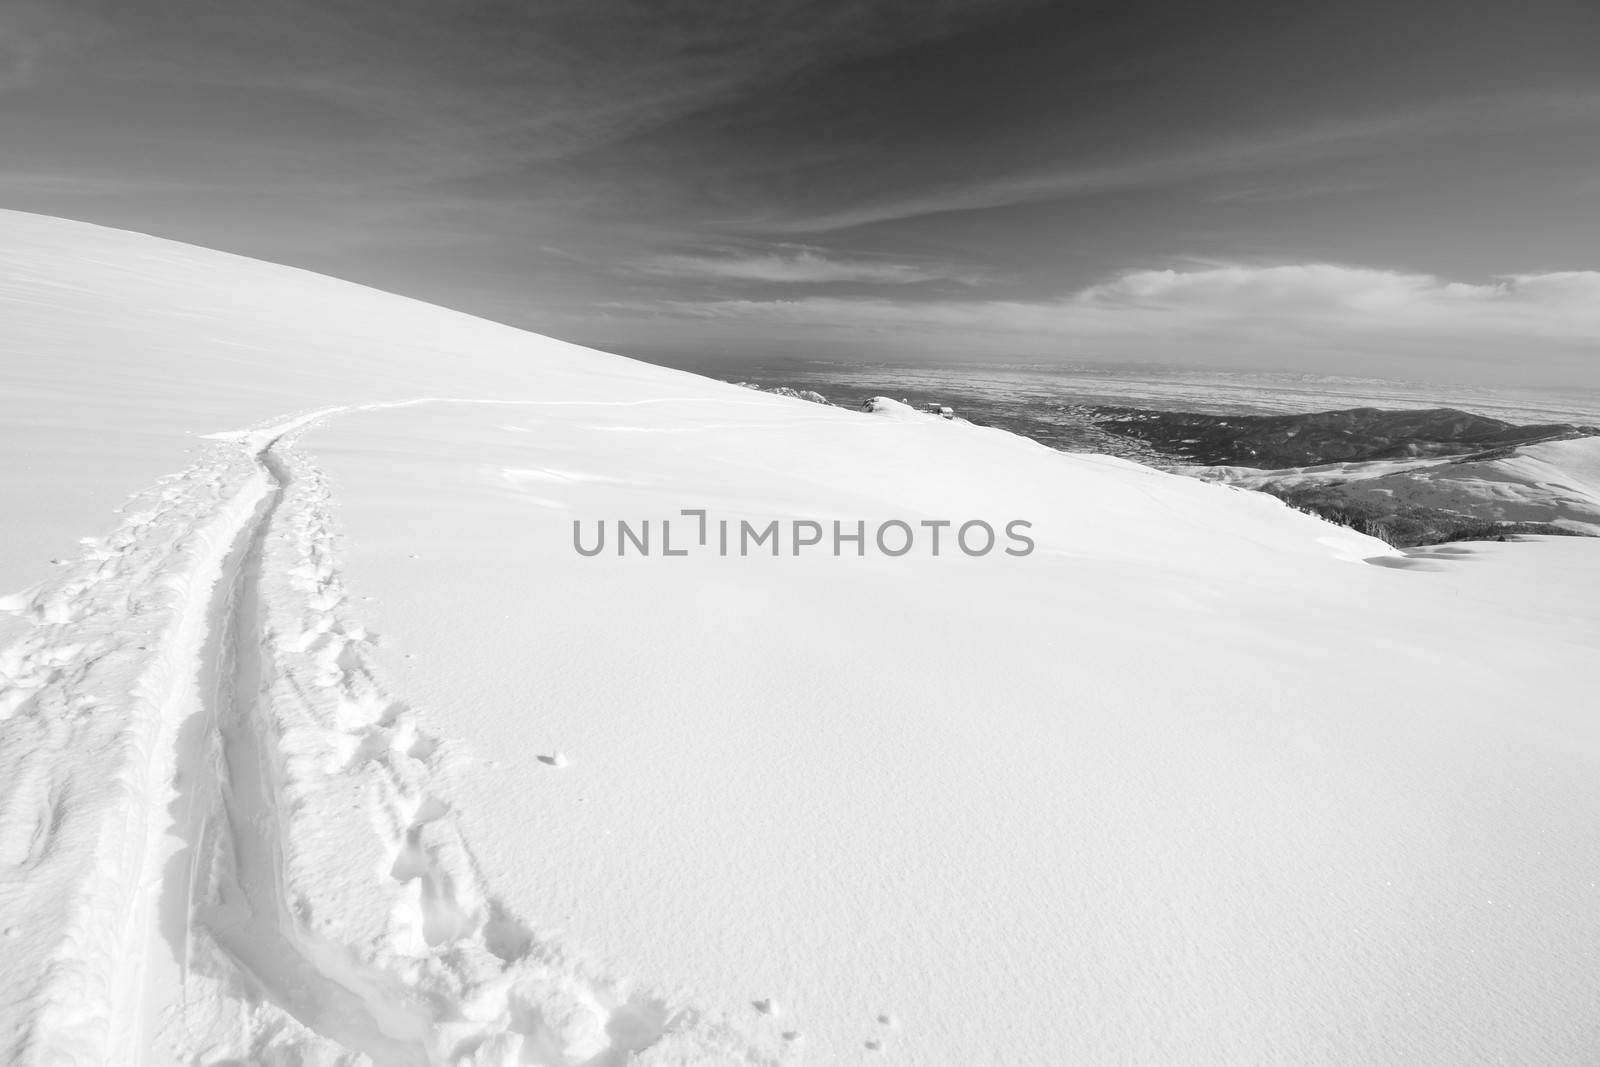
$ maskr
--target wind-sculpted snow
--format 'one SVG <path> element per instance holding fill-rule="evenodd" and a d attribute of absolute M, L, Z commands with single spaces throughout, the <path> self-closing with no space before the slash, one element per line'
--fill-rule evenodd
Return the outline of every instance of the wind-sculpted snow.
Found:
<path fill-rule="evenodd" d="M 18 1064 L 203 1063 L 433 1065 L 769 1063 L 725 1026 L 704 1021 L 696 1010 L 595 970 L 572 947 L 538 933 L 487 886 L 451 811 L 451 746 L 430 734 L 417 713 L 387 690 L 368 660 L 375 638 L 356 621 L 339 573 L 327 490 L 321 475 L 288 447 L 299 431 L 329 411 L 252 432 L 220 435 L 204 461 L 129 501 L 122 526 L 52 581 L 3 603 L 32 624 L 26 637 L 0 654 L 0 865 L 3 914 L 27 920 L 6 928 L 5 1002 L 19 1007 L 5 1059 Z M 146 990 L 144 967 L 162 949 L 178 954 L 183 988 L 174 995 Z M 181 927 L 161 946 L 162 895 L 180 894 Z M 165 835 L 183 838 L 177 855 L 162 855 Z"/>

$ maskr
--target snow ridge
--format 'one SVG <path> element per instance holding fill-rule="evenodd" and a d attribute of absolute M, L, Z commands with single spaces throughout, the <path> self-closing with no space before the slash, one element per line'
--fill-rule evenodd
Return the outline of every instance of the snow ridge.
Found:
<path fill-rule="evenodd" d="M 328 409 L 260 430 L 220 436 L 205 460 L 135 499 L 120 530 L 54 582 L 5 603 L 38 625 L 0 658 L 0 870 L 7 914 L 28 916 L 30 939 L 65 929 L 51 944 L 30 942 L 46 977 L 39 988 L 7 996 L 29 1008 L 6 1059 L 24 1064 L 165 1063 L 154 1043 L 190 1062 L 313 1065 L 638 1065 L 775 1063 L 726 1024 L 598 971 L 567 946 L 539 934 L 492 893 L 456 823 L 449 781 L 470 763 L 389 692 L 370 662 L 375 639 L 354 619 L 339 568 L 327 484 L 319 472 L 289 446 L 304 428 L 343 409 Z M 179 954 L 182 989 L 155 1013 L 143 976 L 152 952 Z M 163 945 L 158 929 L 175 895 L 181 906 L 181 944 Z"/>

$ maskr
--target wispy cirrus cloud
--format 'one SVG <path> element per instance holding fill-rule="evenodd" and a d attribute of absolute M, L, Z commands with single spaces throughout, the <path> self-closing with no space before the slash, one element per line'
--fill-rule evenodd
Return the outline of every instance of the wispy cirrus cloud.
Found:
<path fill-rule="evenodd" d="M 177 180 L 168 180 L 131 177 L 119 177 L 8 170 L 0 167 L 0 195 L 23 195 L 43 193 L 61 197 L 94 197 L 108 194 L 171 193 L 193 192 L 198 186 Z"/>
<path fill-rule="evenodd" d="M 105 35 L 105 26 L 102 20 L 88 12 L 62 11 L 59 4 L 41 0 L 9 0 L 0 13 L 0 87 L 14 89 L 33 84 L 52 61 L 76 58 Z"/>
<path fill-rule="evenodd" d="M 1483 283 L 1516 290 L 1461 309 L 1436 287 L 1344 279 L 1383 313 L 1330 306 L 1329 277 L 1201 278 L 1238 261 L 1404 263 L 1448 277 L 1593 265 L 1600 225 L 1587 203 L 1600 162 L 1600 72 L 1592 62 L 1595 24 L 1582 4 L 1456 0 L 1447 26 L 1429 6 L 1350 0 L 1285 19 L 1273 0 L 1214 5 L 1042 3 L 1037 0 L 775 0 L 763 5 L 625 0 L 515 4 L 279 0 L 263 5 L 11 0 L 0 7 L 0 202 L 287 262 L 588 342 L 657 355 L 804 353 L 812 339 L 941 352 L 1101 350 L 1176 359 L 1279 351 L 1286 364 L 1342 344 L 1362 358 L 1406 344 L 1470 353 L 1491 347 L 1481 336 L 1438 341 L 1452 323 L 1486 323 L 1508 363 L 1547 347 L 1581 309 L 1517 313 L 1556 277 Z M 1173 282 L 1124 274 L 1089 285 L 1128 263 L 1180 266 Z M 1263 303 L 1268 285 L 1300 293 L 1300 317 Z M 1525 345 L 1510 330 L 1515 311 L 1534 340 Z"/>
<path fill-rule="evenodd" d="M 903 285 L 937 281 L 953 281 L 971 285 L 976 281 L 974 273 L 945 266 L 863 258 L 836 258 L 810 248 L 792 248 L 758 253 L 740 252 L 663 255 L 641 258 L 629 264 L 631 270 L 665 277 L 776 284 L 864 284 Z"/>
<path fill-rule="evenodd" d="M 1294 183 L 1254 184 L 1220 189 L 1205 196 L 1205 200 L 1212 203 L 1262 204 L 1306 200 L 1320 197 L 1344 195 L 1374 191 L 1382 186 L 1375 182 L 1339 182 L 1314 181 Z"/>
<path fill-rule="evenodd" d="M 1570 370 L 1600 386 L 1600 270 L 1512 275 L 1484 282 L 1453 281 L 1432 275 L 1329 264 L 1266 266 L 1235 265 L 1191 270 L 1136 270 L 1051 300 L 899 301 L 881 298 L 812 297 L 799 299 L 681 302 L 656 310 L 737 330 L 743 327 L 848 337 L 865 348 L 957 356 L 1019 354 L 1156 362 L 1187 361 L 1217 365 L 1370 371 L 1398 377 L 1451 364 L 1469 376 L 1500 375 L 1516 381 L 1527 365 Z"/>
<path fill-rule="evenodd" d="M 1212 178 L 1277 171 L 1337 159 L 1357 157 L 1433 137 L 1458 136 L 1542 124 L 1589 123 L 1600 121 L 1600 94 L 1562 93 L 1558 94 L 1514 94 L 1363 118 L 1335 118 L 1238 135 L 1217 137 L 1187 147 L 1111 163 L 1059 166 L 985 179 L 908 195 L 871 200 L 824 213 L 770 221 L 767 228 L 778 233 L 825 233 L 874 224 L 956 212 L 981 210 L 1122 191 L 1167 187 Z"/>

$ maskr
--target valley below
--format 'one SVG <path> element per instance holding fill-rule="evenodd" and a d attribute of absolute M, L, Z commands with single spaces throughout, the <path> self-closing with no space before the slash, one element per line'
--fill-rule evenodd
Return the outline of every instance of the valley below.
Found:
<path fill-rule="evenodd" d="M 1108 455 L 1162 470 L 1269 494 L 1292 507 L 1405 548 L 1464 540 L 1500 540 L 1528 534 L 1600 536 L 1600 427 L 1575 421 L 1523 424 L 1454 408 L 1348 408 L 1328 411 L 1256 413 L 1180 411 L 1084 403 L 1081 398 L 942 391 L 891 377 L 885 391 L 921 408 L 949 404 L 962 421 L 1007 430 L 1059 451 Z M 741 381 L 746 387 L 831 406 L 855 406 L 853 400 L 834 400 L 811 388 Z"/>
<path fill-rule="evenodd" d="M 1268 493 L 1289 505 L 1403 547 L 1467 540 L 1504 539 L 1518 534 L 1600 535 L 1600 428 L 1569 424 L 1521 425 L 1449 408 L 1416 411 L 1363 408 L 1294 415 L 1230 416 L 1101 407 L 1096 423 L 1103 431 L 1142 442 L 1182 465 L 1172 469 L 1204 479 Z"/>

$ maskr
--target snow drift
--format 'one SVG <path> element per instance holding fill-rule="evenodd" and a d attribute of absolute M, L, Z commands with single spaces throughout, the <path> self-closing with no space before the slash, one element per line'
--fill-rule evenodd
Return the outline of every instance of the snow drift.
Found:
<path fill-rule="evenodd" d="M 1577 539 L 1400 553 L 1259 496 L 907 411 L 848 412 L 665 371 L 299 271 L 59 220 L 0 214 L 0 434 L 7 620 L 0 655 L 0 1050 L 16 1063 L 837 1064 L 1585 1062 L 1600 1045 L 1597 882 L 1600 727 L 1593 713 L 1600 545 Z M 825 551 L 574 552 L 573 524 L 690 522 L 685 512 L 748 524 L 1029 523 L 1030 553 Z"/>

